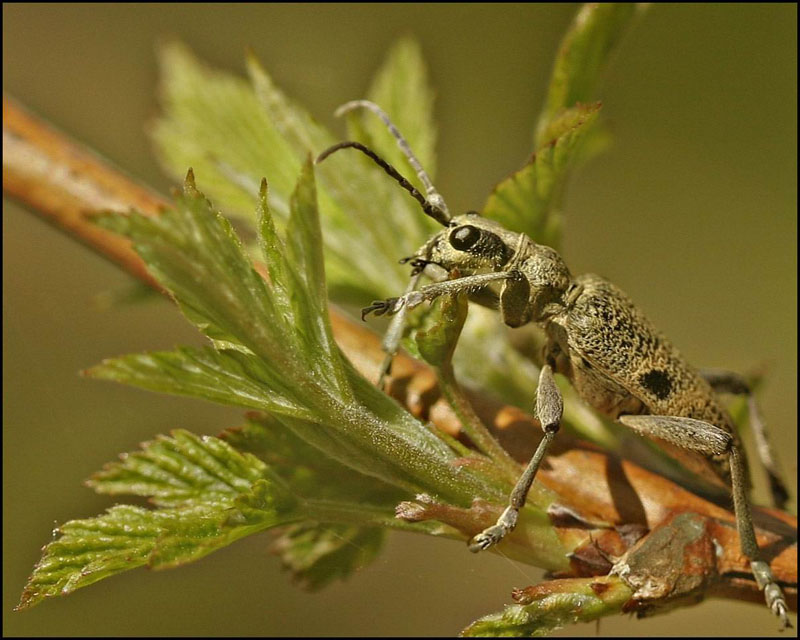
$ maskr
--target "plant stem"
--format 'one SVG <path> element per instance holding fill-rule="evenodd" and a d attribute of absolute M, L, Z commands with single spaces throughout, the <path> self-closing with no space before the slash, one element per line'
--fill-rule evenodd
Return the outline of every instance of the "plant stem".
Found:
<path fill-rule="evenodd" d="M 486 427 L 477 415 L 455 379 L 454 371 L 451 363 L 447 362 L 436 368 L 437 376 L 442 393 L 455 412 L 462 426 L 464 432 L 478 449 L 489 457 L 503 469 L 505 477 L 512 483 L 516 482 L 521 472 L 521 467 L 501 445 Z"/>

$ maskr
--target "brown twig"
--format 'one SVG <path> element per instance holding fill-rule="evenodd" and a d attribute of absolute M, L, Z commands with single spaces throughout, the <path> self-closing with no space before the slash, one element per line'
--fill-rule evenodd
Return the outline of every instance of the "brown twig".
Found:
<path fill-rule="evenodd" d="M 574 551 L 571 569 L 560 576 L 601 575 L 608 572 L 611 557 L 642 548 L 645 533 L 664 529 L 682 513 L 696 514 L 702 520 L 703 540 L 691 544 L 691 549 L 717 549 L 714 553 L 691 552 L 692 570 L 704 574 L 700 593 L 747 600 L 763 600 L 750 574 L 748 561 L 741 553 L 733 513 L 627 460 L 622 460 L 564 436 L 537 478 L 559 495 L 559 504 L 549 512 L 555 529 Z M 147 284 L 159 288 L 128 241 L 92 225 L 88 215 L 101 210 L 135 210 L 154 215 L 169 204 L 163 198 L 133 181 L 110 163 L 67 138 L 4 96 L 3 101 L 3 191 Z M 400 354 L 395 362 L 388 390 L 413 413 L 454 436 L 461 436 L 461 426 L 437 389 L 435 376 L 426 366 Z M 773 509 L 756 508 L 754 515 L 758 529 L 758 541 L 793 610 L 797 607 L 797 518 Z M 468 394 L 477 412 L 509 452 L 519 460 L 526 460 L 535 448 L 540 432 L 538 421 L 517 409 L 502 405 L 474 391 Z M 377 336 L 333 308 L 330 314 L 335 335 L 342 350 L 364 376 L 376 379 L 383 356 Z M 476 510 L 456 510 L 424 501 L 405 508 L 416 518 L 436 517 L 472 535 L 482 526 Z M 491 522 L 495 514 L 484 506 L 484 520 Z M 684 567 L 674 567 L 678 576 Z"/>

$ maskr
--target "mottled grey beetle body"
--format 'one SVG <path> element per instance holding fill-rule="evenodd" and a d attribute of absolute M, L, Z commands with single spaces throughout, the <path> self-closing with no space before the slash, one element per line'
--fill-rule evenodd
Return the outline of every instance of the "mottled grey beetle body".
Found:
<path fill-rule="evenodd" d="M 574 301 L 543 324 L 549 340 L 546 360 L 555 371 L 568 377 L 581 398 L 600 412 L 614 419 L 626 414 L 633 415 L 647 414 L 684 417 L 707 422 L 729 433 L 736 446 L 740 446 L 732 420 L 717 398 L 709 384 L 653 325 L 619 288 L 595 275 L 589 274 L 576 277 Z M 703 456 L 652 436 L 664 449 L 690 470 L 713 482 L 718 478 L 730 486 L 730 468 L 724 455 Z"/>
<path fill-rule="evenodd" d="M 453 226 L 439 233 L 420 252 L 427 252 L 430 261 L 447 270 L 457 269 L 462 277 L 486 271 L 517 271 L 520 276 L 504 280 L 500 289 L 499 308 L 504 323 L 514 328 L 533 321 L 543 327 L 547 337 L 544 359 L 554 371 L 567 377 L 582 399 L 598 411 L 615 420 L 621 416 L 646 414 L 685 417 L 710 423 L 728 433 L 736 446 L 740 446 L 731 417 L 720 403 L 709 384 L 682 356 L 618 287 L 596 275 L 586 274 L 573 278 L 559 254 L 553 249 L 535 243 L 525 235 L 508 231 L 496 222 L 471 213 L 453 219 Z M 690 470 L 712 483 L 730 485 L 730 470 L 726 455 L 702 455 L 649 434 L 664 450 Z M 480 236 L 467 250 L 457 250 L 449 238 L 455 234 L 467 235 L 462 231 L 465 227 L 477 229 Z"/>

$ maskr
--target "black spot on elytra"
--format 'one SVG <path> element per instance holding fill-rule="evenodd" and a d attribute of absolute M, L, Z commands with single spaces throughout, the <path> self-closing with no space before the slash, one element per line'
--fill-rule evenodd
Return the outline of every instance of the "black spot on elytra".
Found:
<path fill-rule="evenodd" d="M 641 375 L 639 379 L 640 383 L 654 394 L 659 399 L 664 399 L 670 395 L 672 388 L 672 383 L 668 374 L 662 370 L 654 369 Z"/>

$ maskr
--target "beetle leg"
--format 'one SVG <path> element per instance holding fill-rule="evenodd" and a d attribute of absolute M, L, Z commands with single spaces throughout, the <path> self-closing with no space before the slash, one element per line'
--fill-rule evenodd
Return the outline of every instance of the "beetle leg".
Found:
<path fill-rule="evenodd" d="M 380 367 L 379 374 L 376 384 L 380 389 L 384 389 L 385 379 L 390 372 L 393 359 L 399 349 L 405 326 L 406 308 L 402 308 L 392 319 L 381 343 L 382 349 L 386 355 Z M 415 290 L 422 276 L 422 271 L 412 275 L 411 279 L 405 293 L 408 294 Z"/>
<path fill-rule="evenodd" d="M 402 303 L 397 311 L 392 312 L 387 303 L 396 303 L 409 296 L 415 291 L 423 274 L 440 282 L 446 281 L 447 272 L 440 270 L 443 274 L 431 273 L 426 269 L 413 273 L 403 298 L 394 298 L 383 301 L 377 301 L 362 310 L 362 319 L 368 314 L 373 312 L 377 315 L 382 315 L 386 313 L 393 316 L 383 338 L 381 346 L 386 355 L 380 367 L 376 385 L 383 390 L 386 377 L 390 374 L 392 362 L 399 349 L 405 327 L 405 320 L 409 307 Z M 499 300 L 498 294 L 484 287 L 469 291 L 469 300 L 488 308 L 497 309 Z M 473 287 L 476 285 L 467 285 Z"/>
<path fill-rule="evenodd" d="M 399 297 L 376 301 L 369 306 L 362 309 L 362 319 L 371 312 L 377 315 L 396 315 L 403 307 L 411 309 L 426 301 L 431 301 L 445 294 L 457 294 L 463 292 L 470 292 L 491 283 L 515 277 L 517 272 L 507 272 L 493 272 L 467 276 L 460 278 L 433 283 L 416 290 L 410 291 Z"/>
<path fill-rule="evenodd" d="M 513 530 L 517 523 L 519 511 L 524 505 L 529 491 L 542 460 L 551 442 L 559 429 L 563 410 L 563 399 L 554 379 L 551 367 L 547 364 L 541 368 L 537 393 L 536 412 L 544 434 L 530 462 L 518 480 L 509 497 L 509 505 L 503 512 L 494 525 L 486 529 L 474 537 L 469 544 L 470 551 L 476 552 L 487 549 L 497 543 L 507 534 Z"/>
<path fill-rule="evenodd" d="M 714 391 L 718 393 L 726 393 L 745 396 L 747 400 L 750 426 L 753 432 L 759 457 L 768 477 L 773 504 L 778 508 L 783 508 L 788 500 L 789 496 L 788 491 L 779 471 L 777 459 L 767 436 L 767 430 L 763 420 L 754 394 L 744 377 L 734 372 L 712 369 L 706 369 L 699 372 L 702 377 L 709 383 Z"/>
<path fill-rule="evenodd" d="M 760 589 L 764 591 L 766 603 L 772 612 L 780 618 L 783 629 L 791 626 L 787 616 L 787 605 L 780 588 L 776 582 L 767 563 L 761 559 L 757 543 L 751 514 L 746 492 L 746 473 L 742 456 L 731 435 L 719 428 L 703 421 L 683 417 L 648 415 L 622 415 L 617 419 L 623 424 L 644 435 L 660 438 L 673 444 L 708 455 L 727 454 L 731 470 L 733 500 L 741 551 L 750 561 L 751 570 Z"/>
<path fill-rule="evenodd" d="M 706 456 L 726 454 L 733 443 L 733 438 L 728 432 L 707 422 L 686 417 L 651 415 L 620 415 L 617 421 L 645 436 L 651 436 L 659 438 L 686 449 L 697 451 Z"/>

